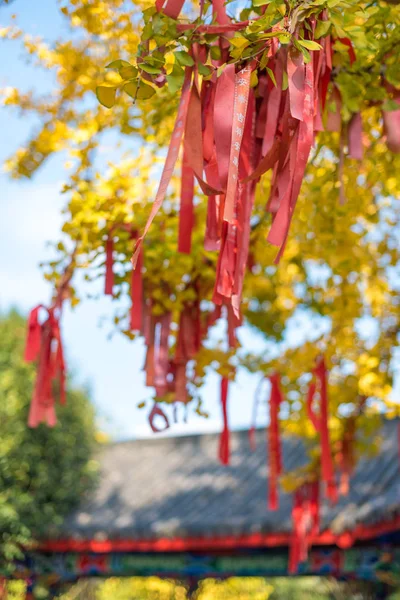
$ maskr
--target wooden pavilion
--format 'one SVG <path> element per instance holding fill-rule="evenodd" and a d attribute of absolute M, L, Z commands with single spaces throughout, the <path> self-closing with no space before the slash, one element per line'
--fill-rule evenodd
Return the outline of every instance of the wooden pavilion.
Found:
<path fill-rule="evenodd" d="M 291 512 L 292 499 L 290 494 L 280 493 L 280 507 L 275 513 L 267 510 L 267 467 L 265 430 L 256 430 L 256 451 L 251 451 L 247 430 L 231 434 L 231 465 L 222 467 L 217 458 L 218 434 L 150 439 L 116 443 L 104 446 L 99 453 L 100 477 L 97 488 L 64 523 L 60 531 L 48 531 L 48 537 L 17 566 L 16 576 L 27 578 L 31 589 L 39 578 L 49 578 L 54 585 L 88 576 L 142 576 L 153 575 L 195 582 L 206 577 L 251 576 L 274 577 L 288 575 L 288 553 L 292 532 Z M 383 426 L 381 447 L 378 455 L 360 461 L 352 478 L 349 493 L 334 506 L 322 504 L 320 533 L 313 538 L 307 560 L 299 566 L 299 575 L 328 575 L 341 578 L 395 583 L 400 580 L 400 489 L 397 421 L 386 421 Z M 283 455 L 285 469 L 289 471 L 307 460 L 301 440 L 284 436 Z"/>

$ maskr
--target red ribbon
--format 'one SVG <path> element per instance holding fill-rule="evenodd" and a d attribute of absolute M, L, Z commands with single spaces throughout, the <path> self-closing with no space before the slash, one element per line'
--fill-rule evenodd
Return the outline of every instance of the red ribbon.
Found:
<path fill-rule="evenodd" d="M 236 259 L 233 290 L 231 301 L 232 307 L 236 318 L 240 320 L 240 308 L 242 297 L 244 279 L 249 253 L 251 226 L 251 215 L 254 203 L 256 185 L 253 181 L 246 184 L 240 182 L 237 196 L 236 217 L 237 238 L 236 245 Z M 247 113 L 242 142 L 239 164 L 239 178 L 242 179 L 253 170 L 256 159 L 256 139 L 255 134 L 256 124 L 255 99 L 253 91 L 250 89 L 249 93 Z"/>
<path fill-rule="evenodd" d="M 59 310 L 54 307 L 47 309 L 48 317 L 43 324 L 38 323 L 39 310 L 44 307 L 40 305 L 31 310 L 28 323 L 28 333 L 24 359 L 29 362 L 39 359 L 37 375 L 32 398 L 28 420 L 28 425 L 33 428 L 37 427 L 41 422 L 46 422 L 51 428 L 56 424 L 55 403 L 52 391 L 53 380 L 58 376 L 60 388 L 60 402 L 65 404 L 65 367 L 64 356 L 58 318 L 55 313 Z"/>
<path fill-rule="evenodd" d="M 130 329 L 133 331 L 142 331 L 143 327 L 143 280 L 142 276 L 143 260 L 143 247 L 141 247 L 139 251 L 136 267 L 132 269 L 131 278 L 131 299 L 130 322 Z"/>
<path fill-rule="evenodd" d="M 235 76 L 235 66 L 232 64 L 227 64 L 217 81 L 216 85 L 214 105 L 214 129 L 216 152 L 216 160 L 218 167 L 219 178 L 222 187 L 225 191 L 228 183 L 228 179 L 232 134 L 232 125 L 234 117 Z"/>
<path fill-rule="evenodd" d="M 220 437 L 219 450 L 219 456 L 220 462 L 224 465 L 228 465 L 230 461 L 230 433 L 228 419 L 227 403 L 228 393 L 228 389 L 229 381 L 225 376 L 221 380 L 221 402 L 223 418 L 223 429 Z"/>
<path fill-rule="evenodd" d="M 44 308 L 41 304 L 33 309 L 30 313 L 28 320 L 28 331 L 27 335 L 25 348 L 24 359 L 26 362 L 30 362 L 36 360 L 40 350 L 41 338 L 41 326 L 39 322 L 39 312 L 41 308 Z"/>
<path fill-rule="evenodd" d="M 279 426 L 279 411 L 283 398 L 280 386 L 280 378 L 278 374 L 275 374 L 270 377 L 271 389 L 269 405 L 270 417 L 270 422 L 268 432 L 268 445 L 269 467 L 269 487 L 268 506 L 269 510 L 277 510 L 279 502 L 278 493 L 278 481 L 282 471 L 282 457 L 280 437 Z"/>
<path fill-rule="evenodd" d="M 155 4 L 157 11 L 161 11 L 169 17 L 173 19 L 177 19 L 182 9 L 185 0 L 167 0 L 165 7 L 165 0 L 156 0 Z"/>
<path fill-rule="evenodd" d="M 268 154 L 272 147 L 277 130 L 280 106 L 282 94 L 282 86 L 284 66 L 285 53 L 282 48 L 275 59 L 275 71 L 274 73 L 277 85 L 272 87 L 272 88 L 268 95 L 267 106 L 267 114 L 264 137 L 263 139 L 262 152 L 264 156 Z"/>
<path fill-rule="evenodd" d="M 206 231 L 204 243 L 204 248 L 209 251 L 214 251 L 219 250 L 220 246 L 219 219 L 218 219 L 220 200 L 220 196 L 210 196 L 208 199 L 207 210 L 206 227 Z"/>
<path fill-rule="evenodd" d="M 172 19 L 177 19 L 184 5 L 184 0 L 166 0 L 156 0 L 155 4 L 157 11 L 161 11 Z M 229 28 L 232 27 L 231 21 L 226 11 L 224 0 L 212 0 L 213 12 L 213 17 L 218 24 Z M 202 15 L 204 0 L 201 0 L 200 10 Z M 243 27 L 242 23 L 234 25 Z"/>
<path fill-rule="evenodd" d="M 329 131 L 336 131 L 340 132 L 342 127 L 341 109 L 342 103 L 341 95 L 337 87 L 333 86 L 332 92 L 330 96 L 329 107 L 327 114 L 327 120 L 326 129 Z M 332 103 L 336 107 L 334 111 L 330 110 Z"/>
<path fill-rule="evenodd" d="M 212 0 L 213 12 L 213 16 L 218 24 L 225 25 L 231 25 L 231 21 L 229 17 L 226 12 L 226 9 L 224 0 Z"/>
<path fill-rule="evenodd" d="M 169 311 L 154 321 L 154 344 L 153 348 L 154 374 L 154 379 L 152 384 L 155 388 L 157 398 L 165 395 L 168 390 L 168 383 L 167 379 L 169 370 L 169 347 L 168 343 L 170 331 L 171 313 Z"/>
<path fill-rule="evenodd" d="M 113 269 L 113 259 L 114 243 L 112 238 L 108 236 L 106 243 L 105 254 L 106 252 L 105 268 L 106 266 L 105 281 L 105 295 L 113 295 L 114 276 Z"/>
<path fill-rule="evenodd" d="M 314 427 L 320 436 L 321 454 L 321 477 L 326 486 L 326 496 L 333 502 L 337 502 L 337 491 L 335 477 L 334 466 L 331 451 L 328 423 L 329 409 L 328 404 L 327 381 L 327 371 L 324 358 L 320 358 L 317 362 L 316 367 L 313 371 L 316 382 L 311 383 L 309 389 L 307 399 L 307 411 L 310 419 Z M 319 414 L 316 414 L 313 405 L 314 398 L 316 390 L 316 383 L 317 381 L 319 385 L 320 401 L 320 405 Z"/>
<path fill-rule="evenodd" d="M 294 212 L 314 138 L 313 126 L 314 122 L 314 88 L 313 60 L 312 60 L 303 67 L 305 71 L 304 84 L 304 95 L 302 107 L 302 118 L 294 134 L 290 143 L 289 166 L 287 177 L 290 183 L 286 183 L 285 168 L 282 172 L 284 178 L 282 182 L 284 186 L 284 190 L 277 214 L 274 219 L 268 239 L 272 242 L 274 234 L 277 235 L 275 242 L 279 241 L 280 249 L 275 262 L 276 263 L 280 260 L 285 248 L 290 225 Z M 292 110 L 292 98 L 290 98 L 290 105 Z M 297 111 L 297 100 L 294 100 Z"/>
<path fill-rule="evenodd" d="M 287 65 L 288 82 L 289 86 L 290 110 L 292 117 L 301 121 L 303 120 L 305 92 L 305 76 L 304 59 L 303 54 L 294 47 L 291 47 L 288 54 Z"/>
<path fill-rule="evenodd" d="M 141 245 L 151 225 L 163 202 L 178 156 L 187 116 L 190 94 L 190 90 L 192 75 L 192 70 L 188 67 L 186 70 L 178 112 L 167 156 L 158 190 L 149 216 L 142 235 L 137 240 L 132 260 L 133 267 L 135 268 L 138 260 Z"/>
<path fill-rule="evenodd" d="M 393 95 L 393 99 L 399 106 L 399 110 L 387 111 L 382 111 L 384 127 L 384 132 L 386 136 L 386 144 L 390 151 L 396 153 L 400 153 L 400 91 L 391 86 L 389 88 Z"/>
<path fill-rule="evenodd" d="M 360 113 L 355 113 L 352 117 L 349 123 L 348 128 L 348 140 L 349 156 L 354 159 L 361 160 L 363 159 L 362 127 L 362 119 Z"/>
<path fill-rule="evenodd" d="M 193 201 L 194 191 L 194 180 L 193 171 L 189 165 L 187 157 L 187 141 L 185 138 L 184 149 L 184 153 L 182 163 L 181 188 L 181 197 L 179 222 L 178 245 L 178 251 L 182 253 L 190 254 L 191 250 L 191 244 L 192 232 L 194 221 Z"/>
<path fill-rule="evenodd" d="M 202 118 L 202 112 L 201 99 L 196 84 L 192 86 L 187 113 L 185 133 L 185 161 L 191 168 L 203 192 L 207 195 L 217 194 L 223 191 L 217 187 L 214 187 L 205 181 L 203 176 L 204 166 L 203 143 Z M 195 76 L 195 83 L 197 81 Z"/>
<path fill-rule="evenodd" d="M 159 433 L 167 430 L 170 426 L 168 418 L 157 402 L 154 402 L 153 408 L 149 414 L 148 419 L 151 428 L 154 433 Z M 162 418 L 164 422 L 164 427 L 157 427 L 155 423 L 155 417 L 158 416 Z"/>
<path fill-rule="evenodd" d="M 249 97 L 251 70 L 250 66 L 246 66 L 235 75 L 234 92 L 234 100 L 233 119 L 231 127 L 231 143 L 226 196 L 225 201 L 223 219 L 232 225 L 236 217 L 234 205 L 237 191 L 239 167 L 239 159 L 245 125 Z"/>
<path fill-rule="evenodd" d="M 350 66 L 351 65 L 356 61 L 356 56 L 351 40 L 348 38 L 339 38 L 340 42 L 348 47 L 348 54 L 350 62 Z"/>
<path fill-rule="evenodd" d="M 308 555 L 308 551 L 312 541 L 312 537 L 318 534 L 319 530 L 319 511 L 320 507 L 319 494 L 319 484 L 316 480 L 315 482 L 305 482 L 294 492 L 292 513 L 293 529 L 289 555 L 289 574 L 296 574 L 298 571 L 299 564 L 305 561 Z"/>

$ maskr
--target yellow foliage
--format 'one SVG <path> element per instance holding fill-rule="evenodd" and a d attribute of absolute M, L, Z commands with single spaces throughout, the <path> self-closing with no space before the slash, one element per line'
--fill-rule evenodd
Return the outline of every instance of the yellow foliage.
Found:
<path fill-rule="evenodd" d="M 275 369 L 284 375 L 282 380 L 286 401 L 284 430 L 304 436 L 310 443 L 310 453 L 315 452 L 317 441 L 306 415 L 304 401 L 314 361 L 320 353 L 325 353 L 330 369 L 331 432 L 334 443 L 340 440 L 346 419 L 361 395 L 369 396 L 368 411 L 374 416 L 377 404 L 392 415 L 392 355 L 400 325 L 398 285 L 393 274 L 399 263 L 400 157 L 390 153 L 383 142 L 380 111 L 374 102 L 363 112 L 364 158 L 361 163 L 346 156 L 343 179 L 346 202 L 340 205 L 338 173 L 339 137 L 335 132 L 321 132 L 298 201 L 286 250 L 278 267 L 273 263 L 277 251 L 265 242 L 270 223 L 265 211 L 270 175 L 264 175 L 258 188 L 251 231 L 252 270 L 246 274 L 243 307 L 245 320 L 272 344 L 275 351 L 256 355 L 241 348 L 230 352 L 212 342 L 200 351 L 193 369 L 193 397 L 198 400 L 198 390 L 209 367 L 231 378 L 240 364 L 252 372 L 268 375 Z M 112 111 L 97 104 L 93 90 L 104 81 L 104 65 L 119 58 L 133 59 L 139 44 L 139 11 L 153 2 L 127 3 L 122 0 L 70 0 L 61 11 L 77 34 L 75 38 L 50 45 L 22 34 L 15 26 L 0 31 L 11 46 L 15 38 L 23 36 L 24 50 L 35 58 L 36 64 L 54 72 L 57 83 L 53 93 L 37 98 L 34 93 L 9 87 L 2 93 L 6 106 L 40 117 L 42 125 L 5 164 L 12 177 L 32 177 L 51 154 L 66 151 L 71 167 L 64 190 L 66 208 L 63 232 L 78 248 L 76 270 L 81 269 L 89 282 L 104 276 L 106 236 L 113 230 L 116 251 L 115 326 L 129 338 L 127 304 L 133 243 L 126 226 L 142 232 L 152 204 L 166 145 L 169 141 L 178 97 L 162 88 L 153 97 L 134 106 L 126 94 L 119 97 Z M 176 177 L 170 186 L 164 206 L 150 230 L 144 245 L 144 284 L 146 297 L 152 299 L 154 314 L 172 311 L 174 332 L 181 307 L 194 299 L 194 282 L 205 300 L 211 300 L 215 274 L 216 254 L 203 250 L 206 199 L 197 192 L 192 255 L 177 254 L 179 185 Z M 357 61 L 350 79 L 347 71 L 340 72 L 337 80 L 345 101 L 344 116 L 358 108 L 360 100 L 380 91 L 367 85 L 361 65 L 376 60 L 373 7 L 367 7 L 357 18 L 362 27 L 371 18 L 367 45 L 364 30 L 353 24 L 354 43 L 364 61 Z M 56 260 L 46 268 L 46 277 L 57 282 L 68 253 L 62 243 Z M 363 433 L 378 421 L 373 416 L 360 422 Z M 121 83 L 120 75 L 110 71 L 106 77 L 106 84 Z M 118 143 L 102 142 L 105 131 L 117 134 Z M 167 73 L 173 68 L 175 56 L 166 52 Z M 391 20 L 398 19 L 389 6 Z M 236 44 L 245 45 L 238 36 Z"/>

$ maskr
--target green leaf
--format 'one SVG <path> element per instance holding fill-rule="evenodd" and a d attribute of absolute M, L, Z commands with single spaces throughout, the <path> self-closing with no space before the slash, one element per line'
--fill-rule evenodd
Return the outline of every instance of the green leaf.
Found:
<path fill-rule="evenodd" d="M 153 16 L 152 20 L 152 24 L 153 30 L 155 34 L 160 34 L 164 33 L 167 26 L 164 15 L 161 13 L 157 13 Z"/>
<path fill-rule="evenodd" d="M 240 21 L 244 21 L 249 19 L 250 13 L 251 15 L 252 9 L 250 8 L 244 8 L 240 13 Z"/>
<path fill-rule="evenodd" d="M 221 65 L 217 68 L 217 77 L 220 77 L 224 70 L 226 66 L 226 63 L 225 63 Z"/>
<path fill-rule="evenodd" d="M 277 36 L 281 44 L 284 45 L 289 44 L 291 37 L 289 33 L 283 32 L 285 33 L 278 33 Z"/>
<path fill-rule="evenodd" d="M 125 66 L 119 69 L 119 75 L 120 75 L 122 79 L 129 80 L 127 79 L 132 79 L 138 76 L 138 70 L 137 68 L 130 65 L 131 66 L 125 67 Z"/>
<path fill-rule="evenodd" d="M 184 70 L 179 65 L 175 64 L 172 71 L 166 78 L 170 92 L 174 94 L 182 88 L 184 80 Z"/>
<path fill-rule="evenodd" d="M 108 108 L 112 108 L 115 104 L 116 98 L 116 87 L 106 86 L 97 86 L 96 91 L 96 95 L 99 102 L 104 106 Z"/>
<path fill-rule="evenodd" d="M 132 81 L 125 84 L 123 88 L 128 95 L 134 99 L 136 98 L 140 100 L 146 100 L 152 97 L 156 92 L 154 88 L 141 81 L 138 90 L 138 84 Z"/>
<path fill-rule="evenodd" d="M 191 57 L 189 53 L 182 51 L 177 51 L 173 53 L 178 63 L 179 64 L 183 66 L 192 66 L 194 65 L 194 61 L 192 57 Z"/>
<path fill-rule="evenodd" d="M 148 23 L 152 16 L 156 14 L 157 11 L 154 5 L 142 11 L 142 15 L 145 23 Z"/>
<path fill-rule="evenodd" d="M 271 3 L 272 0 L 253 0 L 253 6 L 263 6 Z"/>
<path fill-rule="evenodd" d="M 160 67 L 157 67 L 153 65 L 151 65 L 145 62 L 139 64 L 139 68 L 144 71 L 150 74 L 159 74 L 161 71 Z"/>
<path fill-rule="evenodd" d="M 259 66 L 260 70 L 262 70 L 267 67 L 266 66 L 268 62 L 269 59 L 268 54 L 268 49 L 264 51 L 260 60 Z"/>
<path fill-rule="evenodd" d="M 244 48 L 235 48 L 232 50 L 230 50 L 230 57 L 235 60 L 231 61 L 234 62 L 235 62 L 241 58 L 244 51 Z"/>
<path fill-rule="evenodd" d="M 153 37 L 153 30 L 150 23 L 147 23 L 144 27 L 142 31 L 142 38 L 141 36 L 142 42 L 149 40 Z"/>
<path fill-rule="evenodd" d="M 319 20 L 317 23 L 314 35 L 315 39 L 321 39 L 319 38 L 326 36 L 329 31 L 331 27 L 331 22 L 329 21 L 325 21 Z"/>
<path fill-rule="evenodd" d="M 279 3 L 281 4 L 277 4 L 277 9 L 280 15 L 283 17 L 286 15 L 286 4 L 284 3 Z"/>
<path fill-rule="evenodd" d="M 257 70 L 253 70 L 250 77 L 250 86 L 253 88 L 257 86 L 258 84 L 258 77 Z"/>
<path fill-rule="evenodd" d="M 142 81 L 139 88 L 138 92 L 137 97 L 140 100 L 146 100 L 150 98 L 155 95 L 156 91 L 153 87 L 147 84 Z"/>
<path fill-rule="evenodd" d="M 331 21 L 333 24 L 335 28 L 337 34 L 339 38 L 343 38 L 347 37 L 347 33 L 343 30 L 342 25 L 342 20 L 340 20 L 337 16 L 331 15 Z"/>
<path fill-rule="evenodd" d="M 391 111 L 400 110 L 400 106 L 396 101 L 392 99 L 387 99 L 382 105 L 382 110 L 385 111 L 389 112 Z"/>
<path fill-rule="evenodd" d="M 299 45 L 310 50 L 318 50 L 322 49 L 322 46 L 316 42 L 311 40 L 309 40 L 299 39 L 298 42 Z"/>
<path fill-rule="evenodd" d="M 398 66 L 398 62 L 396 61 L 392 64 L 387 64 L 386 69 L 385 75 L 385 79 L 391 84 L 396 87 L 400 87 L 400 70 Z"/>
<path fill-rule="evenodd" d="M 131 67 L 131 65 L 130 63 L 126 61 L 121 59 L 116 59 L 118 60 L 113 61 L 107 65 L 106 66 L 105 68 L 116 69 L 120 69 L 123 67 Z"/>
<path fill-rule="evenodd" d="M 286 71 L 283 72 L 282 87 L 282 91 L 283 91 L 287 90 L 288 86 L 288 75 Z"/>
<path fill-rule="evenodd" d="M 219 60 L 221 57 L 221 50 L 219 46 L 211 46 L 210 51 L 211 58 L 215 60 Z"/>
<path fill-rule="evenodd" d="M 230 39 L 230 42 L 233 47 L 243 49 L 250 45 L 250 41 L 246 38 L 240 35 L 236 35 L 236 36 Z"/>
<path fill-rule="evenodd" d="M 273 72 L 269 67 L 266 67 L 266 69 L 275 87 L 277 87 L 277 84 L 274 73 Z"/>
<path fill-rule="evenodd" d="M 300 40 L 293 39 L 293 44 L 296 49 L 301 52 L 304 58 L 304 61 L 306 64 L 310 62 L 311 58 L 311 57 L 307 49 L 300 44 Z"/>
<path fill-rule="evenodd" d="M 199 72 L 202 76 L 207 77 L 212 74 L 214 68 L 209 65 L 205 65 L 200 62 L 197 64 L 198 70 Z"/>

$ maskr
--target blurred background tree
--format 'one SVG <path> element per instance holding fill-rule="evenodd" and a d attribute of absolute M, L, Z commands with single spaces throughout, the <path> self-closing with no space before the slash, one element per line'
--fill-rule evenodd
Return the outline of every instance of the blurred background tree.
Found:
<path fill-rule="evenodd" d="M 14 310 L 0 317 L 0 533 L 0 571 L 7 572 L 11 560 L 18 555 L 21 544 L 28 544 L 45 529 L 47 535 L 60 524 L 64 515 L 80 502 L 95 480 L 96 464 L 92 457 L 95 439 L 94 412 L 86 391 L 69 386 L 66 405 L 60 408 L 61 419 L 53 430 L 42 425 L 35 429 L 29 429 L 26 424 L 35 376 L 35 366 L 24 362 L 23 356 L 26 331 L 26 320 Z"/>

